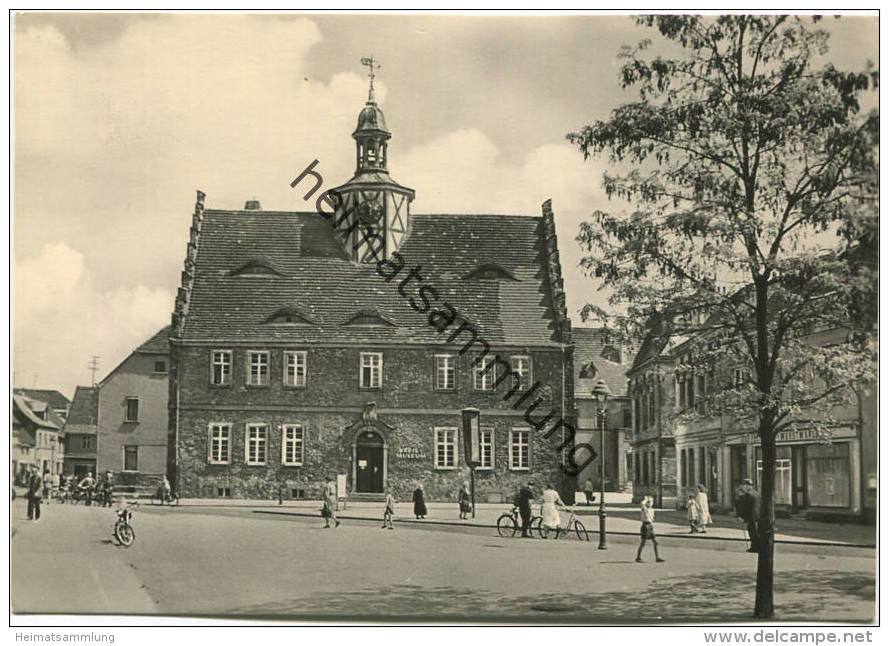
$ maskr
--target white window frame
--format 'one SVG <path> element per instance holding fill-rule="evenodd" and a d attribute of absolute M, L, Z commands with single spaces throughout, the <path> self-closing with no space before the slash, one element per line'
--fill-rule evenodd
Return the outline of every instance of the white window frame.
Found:
<path fill-rule="evenodd" d="M 254 387 L 267 387 L 270 383 L 270 355 L 269 351 L 259 350 L 248 350 L 246 354 L 247 356 L 247 376 L 246 385 Z M 260 381 L 256 384 L 253 380 L 253 375 L 254 357 L 264 357 L 265 377 L 265 382 Z M 261 362 L 256 365 L 262 367 Z M 260 377 L 262 373 L 258 373 Z"/>
<path fill-rule="evenodd" d="M 452 391 L 456 390 L 456 355 L 452 354 L 436 354 L 434 357 L 435 366 L 434 385 L 434 389 L 440 391 Z M 451 386 L 442 386 L 440 380 L 442 374 L 446 375 L 450 374 L 451 382 Z M 440 362 L 445 359 L 450 367 L 441 367 Z"/>
<path fill-rule="evenodd" d="M 305 428 L 303 424 L 295 423 L 290 423 L 282 425 L 281 460 L 283 466 L 302 466 L 305 458 Z M 291 444 L 298 444 L 299 448 L 299 460 L 287 461 L 288 447 Z M 299 438 L 288 438 L 288 431 L 298 431 Z"/>
<path fill-rule="evenodd" d="M 138 452 L 139 445 L 122 445 L 122 467 L 121 471 L 131 473 L 139 473 L 139 450 Z M 126 458 L 128 448 L 136 448 L 136 469 L 127 469 Z"/>
<path fill-rule="evenodd" d="M 479 437 L 480 447 L 480 458 L 482 461 L 480 465 L 476 467 L 476 470 L 493 470 L 495 462 L 495 433 L 493 427 L 482 427 L 479 429 L 480 433 Z M 489 452 L 490 461 L 489 465 L 484 463 L 484 451 L 482 450 L 484 446 L 484 442 L 483 441 L 486 434 L 489 438 L 490 454 Z"/>
<path fill-rule="evenodd" d="M 268 460 L 269 428 L 269 424 L 264 422 L 249 422 L 245 424 L 245 464 L 249 466 L 262 466 L 266 465 Z M 250 446 L 253 439 L 251 436 L 251 428 L 263 428 L 265 431 L 264 437 L 260 441 L 264 442 L 263 449 L 263 459 L 260 461 L 250 459 Z M 259 442 L 260 438 L 256 438 L 256 441 Z"/>
<path fill-rule="evenodd" d="M 434 432 L 434 469 L 440 471 L 449 471 L 458 469 L 459 465 L 459 435 L 457 427 L 435 427 Z M 444 447 L 451 445 L 453 446 L 453 464 L 449 465 L 440 465 L 440 452 L 439 447 L 440 443 Z M 452 432 L 452 441 L 447 440 L 440 442 L 439 438 L 441 433 Z"/>
<path fill-rule="evenodd" d="M 526 374 L 521 376 L 522 384 L 521 382 L 520 390 L 527 390 L 530 386 L 532 382 L 532 361 L 530 355 L 514 355 L 510 357 L 510 367 L 513 373 L 518 374 L 522 374 L 516 370 L 516 360 L 523 360 L 527 362 Z"/>
<path fill-rule="evenodd" d="M 473 389 L 477 391 L 493 391 L 497 375 L 496 365 L 485 374 L 484 374 L 489 365 L 494 363 L 494 357 L 486 356 L 473 365 Z"/>
<path fill-rule="evenodd" d="M 307 351 L 284 351 L 283 356 L 283 385 L 287 388 L 305 388 L 307 383 Z M 293 383 L 290 382 L 289 376 L 290 359 L 294 357 L 294 368 Z M 300 367 L 300 363 L 297 358 L 301 359 L 302 374 L 301 379 L 298 370 Z"/>
<path fill-rule="evenodd" d="M 531 428 L 510 428 L 509 453 L 509 470 L 514 471 L 528 471 L 531 467 Z M 527 464 L 515 466 L 515 457 L 521 458 L 521 452 L 516 450 L 522 446 L 522 443 L 517 443 L 516 440 L 520 433 L 524 433 L 526 439 L 523 445 L 527 446 Z"/>
<path fill-rule="evenodd" d="M 208 426 L 208 462 L 211 464 L 229 464 L 231 460 L 232 446 L 232 424 L 224 422 L 211 422 Z M 219 437 L 220 448 L 219 452 L 214 450 L 214 443 L 217 439 L 214 432 L 217 428 L 225 431 L 226 450 L 223 458 L 221 449 L 223 437 Z"/>
<path fill-rule="evenodd" d="M 210 383 L 214 386 L 230 386 L 232 382 L 233 354 L 233 350 L 211 349 L 210 374 Z M 215 369 L 217 365 L 222 366 L 222 380 L 218 382 L 215 379 Z M 222 355 L 224 360 L 217 362 L 217 354 Z"/>
<path fill-rule="evenodd" d="M 129 423 L 139 423 L 141 405 L 140 404 L 140 398 L 135 395 L 130 395 L 125 397 L 125 401 L 124 422 Z M 129 418 L 129 411 L 130 409 L 129 402 L 135 399 L 136 405 L 136 414 L 135 418 Z"/>
<path fill-rule="evenodd" d="M 370 389 L 377 390 L 381 388 L 383 375 L 383 352 L 360 352 L 359 380 L 359 387 L 362 389 Z M 371 384 L 365 384 L 364 374 L 365 364 L 365 358 L 375 357 L 379 360 L 376 367 L 377 381 L 376 385 L 373 384 L 373 365 L 366 366 L 371 369 L 371 373 L 370 378 Z"/>

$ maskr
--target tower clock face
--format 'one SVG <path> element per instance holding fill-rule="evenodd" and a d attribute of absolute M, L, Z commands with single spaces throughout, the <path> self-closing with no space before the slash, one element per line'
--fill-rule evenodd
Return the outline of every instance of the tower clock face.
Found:
<path fill-rule="evenodd" d="M 361 221 L 366 224 L 373 224 L 379 221 L 383 214 L 383 206 L 376 200 L 362 202 L 358 208 L 358 216 Z"/>

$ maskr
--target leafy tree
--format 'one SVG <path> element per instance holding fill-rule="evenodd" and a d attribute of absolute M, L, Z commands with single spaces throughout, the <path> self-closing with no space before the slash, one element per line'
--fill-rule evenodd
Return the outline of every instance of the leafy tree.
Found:
<path fill-rule="evenodd" d="M 762 548 L 758 557 L 755 617 L 773 618 L 775 434 L 815 408 L 829 409 L 850 395 L 850 387 L 873 371 L 875 311 L 869 298 L 875 298 L 879 112 L 862 110 L 860 101 L 879 81 L 873 67 L 858 73 L 840 71 L 826 61 L 828 34 L 817 26 L 818 17 L 736 15 L 716 17 L 678 16 L 639 17 L 636 22 L 658 31 L 670 56 L 652 55 L 650 39 L 622 51 L 621 87 L 638 89 L 639 100 L 619 106 L 608 118 L 567 136 L 586 157 L 604 153 L 617 170 L 603 177 L 607 195 L 633 205 L 629 212 L 594 212 L 592 221 L 583 223 L 578 239 L 586 254 L 581 264 L 610 290 L 616 316 L 588 304 L 583 314 L 598 316 L 612 329 L 637 338 L 646 334 L 665 339 L 679 335 L 702 335 L 711 341 L 701 351 L 701 361 L 740 362 L 749 368 L 750 380 L 737 385 L 725 383 L 707 402 L 709 412 L 753 416 L 762 446 Z M 838 328 L 845 331 L 836 342 L 824 343 L 814 332 Z"/>

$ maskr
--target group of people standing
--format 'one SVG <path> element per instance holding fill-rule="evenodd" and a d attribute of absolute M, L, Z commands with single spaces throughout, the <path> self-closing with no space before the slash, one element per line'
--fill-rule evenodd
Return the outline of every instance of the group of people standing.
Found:
<path fill-rule="evenodd" d="M 712 524 L 712 519 L 710 514 L 707 490 L 704 485 L 697 485 L 695 492 L 689 492 L 686 504 L 687 517 L 690 527 L 690 533 L 706 533 L 706 526 Z"/>

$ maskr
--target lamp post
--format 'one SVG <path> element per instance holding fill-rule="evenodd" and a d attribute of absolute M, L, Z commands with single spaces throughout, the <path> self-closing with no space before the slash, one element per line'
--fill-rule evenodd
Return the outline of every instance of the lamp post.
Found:
<path fill-rule="evenodd" d="M 600 455 L 600 495 L 598 515 L 599 517 L 599 542 L 598 549 L 602 550 L 607 549 L 606 530 L 605 487 L 605 443 L 606 421 L 606 406 L 610 391 L 607 384 L 603 379 L 599 379 L 593 388 L 592 393 L 596 400 L 598 405 L 598 414 L 602 417 Z"/>

